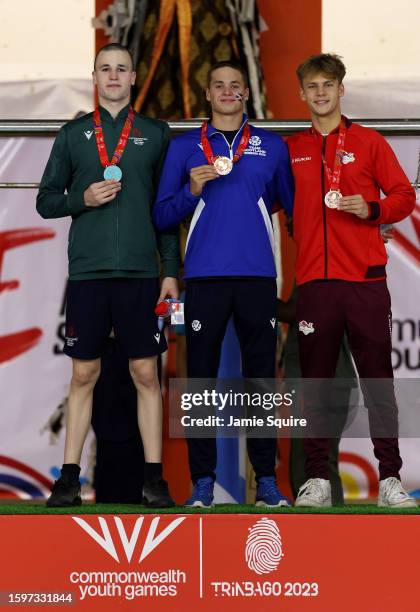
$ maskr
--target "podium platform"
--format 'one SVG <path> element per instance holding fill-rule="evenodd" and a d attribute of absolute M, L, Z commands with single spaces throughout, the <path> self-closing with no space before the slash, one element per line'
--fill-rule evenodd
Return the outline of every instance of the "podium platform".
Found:
<path fill-rule="evenodd" d="M 420 540 L 419 508 L 396 512 L 369 506 L 349 506 L 316 512 L 300 509 L 279 509 L 269 514 L 250 507 L 248 513 L 234 513 L 235 506 L 223 506 L 207 511 L 180 512 L 180 508 L 162 513 L 139 513 L 140 507 L 124 506 L 125 514 L 115 507 L 90 505 L 47 514 L 44 506 L 9 504 L 0 507 L 0 539 L 1 543 L 0 606 L 11 605 L 20 610 L 30 610 L 41 603 L 44 609 L 63 606 L 82 611 L 149 610 L 285 610 L 339 612 L 368 610 L 376 612 L 400 609 L 405 603 L 415 610 L 419 600 L 418 581 L 419 566 L 417 544 Z"/>

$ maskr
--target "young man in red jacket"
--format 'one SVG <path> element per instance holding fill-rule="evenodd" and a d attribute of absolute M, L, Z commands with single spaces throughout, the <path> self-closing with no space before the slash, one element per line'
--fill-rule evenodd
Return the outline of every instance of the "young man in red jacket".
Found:
<path fill-rule="evenodd" d="M 301 97 L 308 105 L 312 121 L 312 128 L 287 139 L 295 182 L 294 235 L 297 245 L 296 277 L 298 286 L 297 313 L 300 358 L 303 378 L 326 379 L 334 377 L 340 347 L 345 331 L 355 361 L 368 409 L 374 453 L 379 462 L 379 506 L 411 507 L 417 504 L 402 488 L 399 475 L 402 464 L 398 442 L 398 412 L 392 383 L 390 298 L 385 279 L 387 255 L 380 233 L 380 224 L 393 224 L 407 217 L 415 206 L 415 193 L 385 138 L 376 132 L 353 123 L 341 114 L 340 101 L 344 93 L 343 80 L 346 68 L 337 55 L 321 54 L 305 60 L 297 69 Z M 319 425 L 318 433 L 305 439 L 306 469 L 307 480 L 299 491 L 295 506 L 331 506 L 331 489 L 328 473 L 329 439 L 322 431 L 321 415 L 315 425 Z M 376 384 L 365 379 L 385 379 Z"/>

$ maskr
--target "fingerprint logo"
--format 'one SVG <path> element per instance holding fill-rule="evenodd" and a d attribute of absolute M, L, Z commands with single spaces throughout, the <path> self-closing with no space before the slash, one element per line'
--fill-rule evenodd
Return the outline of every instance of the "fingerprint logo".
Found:
<path fill-rule="evenodd" d="M 279 563 L 284 555 L 282 551 L 282 542 L 279 530 L 276 524 L 273 520 L 264 517 L 249 528 L 249 532 L 246 544 L 245 557 L 249 568 L 259 574 L 264 574 L 272 572 L 277 569 Z"/>

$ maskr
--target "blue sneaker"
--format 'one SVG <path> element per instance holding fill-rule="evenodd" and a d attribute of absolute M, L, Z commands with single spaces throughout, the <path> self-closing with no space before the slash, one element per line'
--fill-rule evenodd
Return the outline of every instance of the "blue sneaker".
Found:
<path fill-rule="evenodd" d="M 208 508 L 214 506 L 213 500 L 214 498 L 213 493 L 214 483 L 213 478 L 209 477 L 203 477 L 198 479 L 194 485 L 193 491 L 191 497 L 185 502 L 185 506 L 194 507 Z"/>
<path fill-rule="evenodd" d="M 290 506 L 291 504 L 290 500 L 281 494 L 277 487 L 275 477 L 261 477 L 258 482 L 256 498 L 256 506 L 263 507 L 271 507 Z"/>

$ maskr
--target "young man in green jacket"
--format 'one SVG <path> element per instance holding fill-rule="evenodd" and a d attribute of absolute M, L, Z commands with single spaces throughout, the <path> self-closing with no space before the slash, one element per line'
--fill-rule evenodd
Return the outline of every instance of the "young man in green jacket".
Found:
<path fill-rule="evenodd" d="M 95 59 L 93 80 L 98 92 L 99 106 L 96 110 L 64 125 L 57 137 L 42 179 L 37 200 L 37 210 L 43 218 L 72 217 L 68 246 L 69 278 L 67 298 L 65 352 L 72 358 L 73 372 L 71 381 L 63 469 L 47 503 L 50 507 L 81 504 L 79 479 L 81 454 L 91 419 L 93 388 L 99 376 L 103 346 L 112 329 L 129 361 L 130 372 L 137 390 L 139 426 L 144 446 L 145 466 L 144 504 L 154 507 L 173 506 L 166 482 L 162 478 L 162 404 L 157 372 L 157 355 L 167 350 L 165 338 L 158 328 L 154 308 L 157 302 L 167 296 L 177 298 L 178 240 L 176 232 L 155 233 L 150 214 L 161 167 L 169 140 L 169 128 L 166 123 L 140 116 L 132 110 L 130 103 L 131 86 L 136 82 L 132 59 L 127 49 L 117 44 L 109 44 L 100 50 Z M 158 250 L 164 277 L 159 290 Z"/>

